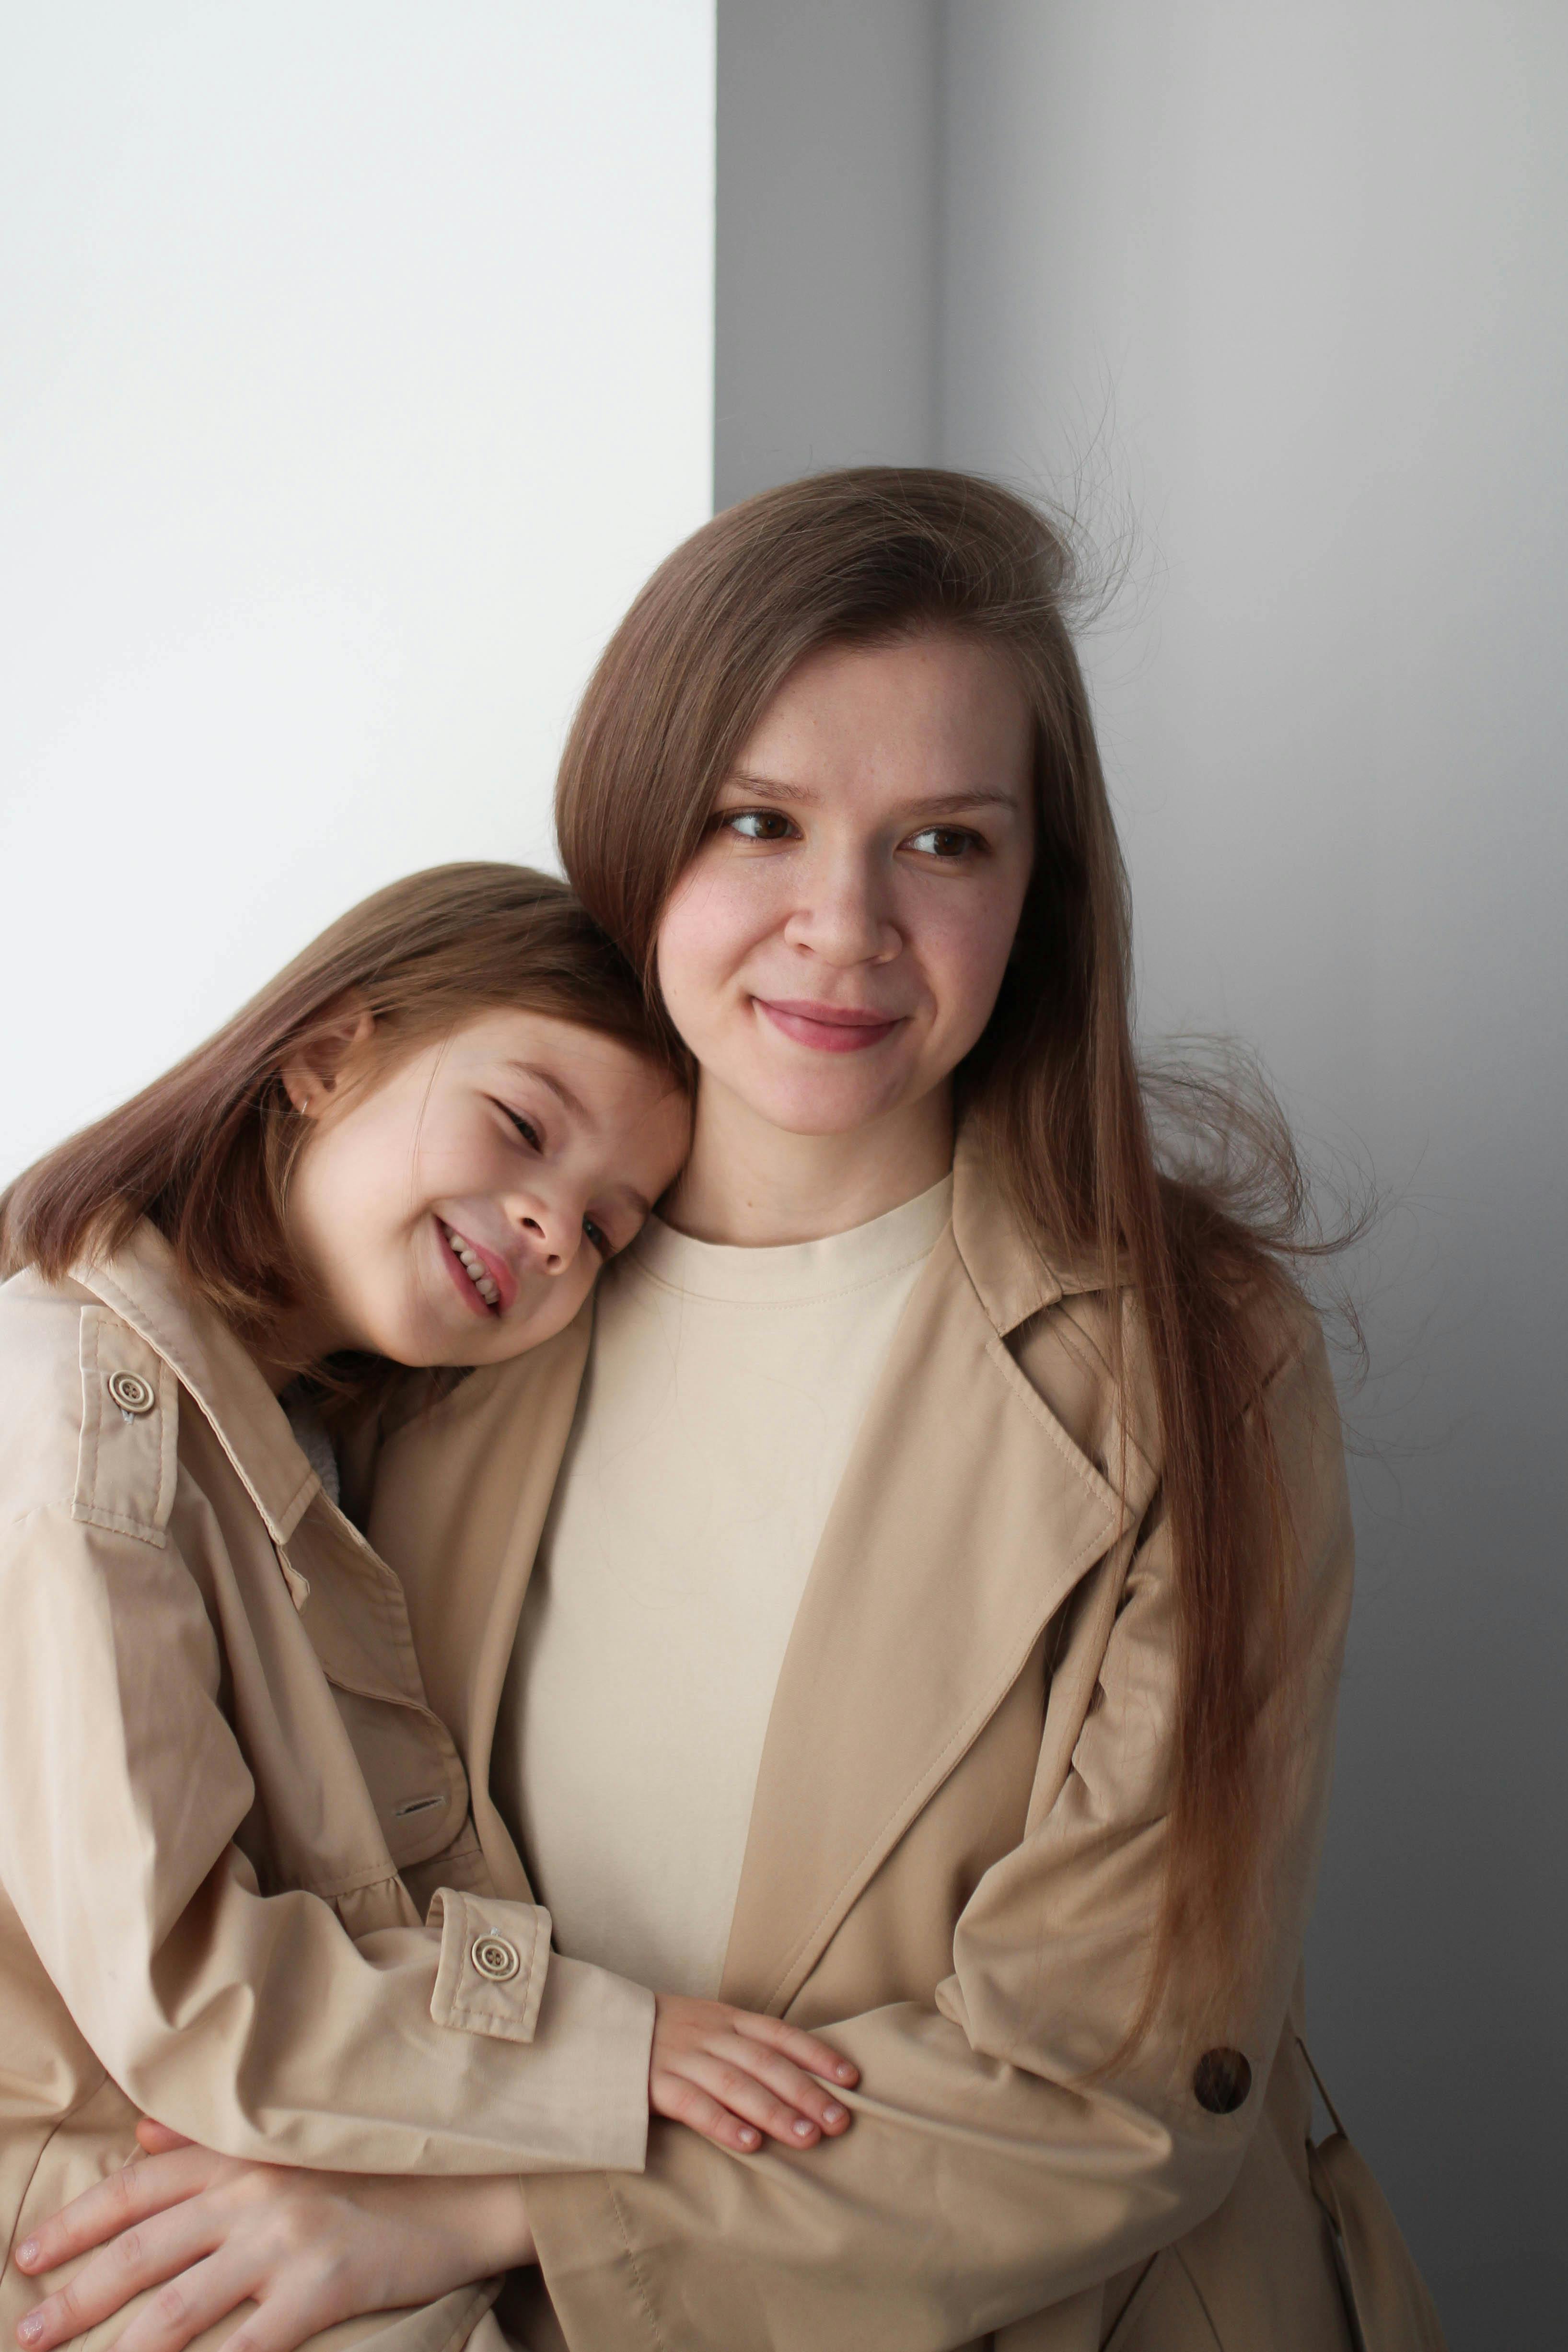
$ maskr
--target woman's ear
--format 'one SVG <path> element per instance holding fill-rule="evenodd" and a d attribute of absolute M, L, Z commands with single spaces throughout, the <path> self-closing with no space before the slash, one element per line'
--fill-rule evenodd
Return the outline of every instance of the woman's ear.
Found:
<path fill-rule="evenodd" d="M 324 1009 L 317 1023 L 280 1068 L 280 1076 L 293 1108 L 305 1118 L 319 1118 L 332 1099 L 340 1079 L 351 1058 L 368 1043 L 375 1026 L 373 1012 L 357 992 L 349 992 Z"/>

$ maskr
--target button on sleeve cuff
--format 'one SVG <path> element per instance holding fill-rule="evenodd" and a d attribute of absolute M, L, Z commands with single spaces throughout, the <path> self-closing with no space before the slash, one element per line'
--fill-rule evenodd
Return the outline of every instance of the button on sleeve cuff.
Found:
<path fill-rule="evenodd" d="M 441 1948 L 430 2013 L 437 2025 L 526 2043 L 534 2040 L 550 1957 L 551 1920 L 541 1907 L 442 1888 L 434 1895 L 428 1925 L 441 1927 Z"/>

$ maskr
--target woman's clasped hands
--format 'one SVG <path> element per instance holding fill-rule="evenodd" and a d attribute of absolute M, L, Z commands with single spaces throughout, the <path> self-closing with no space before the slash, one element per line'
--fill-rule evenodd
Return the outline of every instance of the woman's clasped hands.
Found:
<path fill-rule="evenodd" d="M 16 2251 L 18 2267 L 38 2278 L 89 2253 L 68 2283 L 28 2312 L 16 2329 L 24 2352 L 48 2352 L 111 2318 L 141 2294 L 158 2290 L 124 2327 L 116 2352 L 177 2352 L 248 2303 L 255 2307 L 225 2339 L 225 2352 L 291 2352 L 313 2335 L 349 2317 L 421 2304 L 535 2259 L 524 2179 L 343 2174 L 230 2158 L 196 2146 L 160 2124 L 144 2119 L 136 2134 L 144 2154 L 41 2223 Z M 823 2083 L 852 2088 L 859 2071 L 824 2041 L 778 2020 L 713 2000 L 659 1996 L 650 2059 L 649 2109 L 738 2155 L 756 2154 L 766 2137 L 798 2151 L 846 2130 L 851 2113 Z"/>

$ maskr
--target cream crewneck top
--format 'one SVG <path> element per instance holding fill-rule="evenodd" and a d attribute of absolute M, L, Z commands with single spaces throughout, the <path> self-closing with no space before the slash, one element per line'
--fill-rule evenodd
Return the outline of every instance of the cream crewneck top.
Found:
<path fill-rule="evenodd" d="M 826 1517 L 900 1316 L 951 1211 L 952 1179 L 863 1226 L 810 1244 L 768 1248 L 723 1247 L 686 1238 L 655 1218 L 600 1279 L 593 1341 L 578 1411 L 525 1606 L 497 1727 L 492 1777 L 496 1801 L 524 1849 L 537 1896 L 553 1914 L 557 1948 L 658 1990 L 713 1996 L 719 1985 L 769 1711 L 789 1635 Z"/>

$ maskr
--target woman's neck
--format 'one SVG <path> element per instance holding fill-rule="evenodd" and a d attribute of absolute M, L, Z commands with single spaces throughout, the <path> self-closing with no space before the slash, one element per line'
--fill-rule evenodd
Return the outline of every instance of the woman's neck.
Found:
<path fill-rule="evenodd" d="M 706 1076 L 698 1087 L 691 1155 L 662 1208 L 660 1213 L 674 1228 L 702 1242 L 752 1247 L 777 1246 L 824 1238 L 867 1223 L 927 1191 L 947 1173 L 953 1161 L 953 1125 L 950 1090 L 946 1087 L 848 1135 L 794 1134 L 757 1117 L 737 1097 Z"/>

